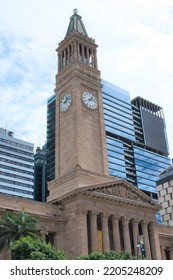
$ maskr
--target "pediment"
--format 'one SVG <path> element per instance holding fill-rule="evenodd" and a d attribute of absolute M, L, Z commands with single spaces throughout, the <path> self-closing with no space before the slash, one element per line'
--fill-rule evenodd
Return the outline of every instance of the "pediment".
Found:
<path fill-rule="evenodd" d="M 91 186 L 84 187 L 83 190 L 85 192 L 89 192 L 102 197 L 108 199 L 122 200 L 131 203 L 129 202 L 134 203 L 143 204 L 146 206 L 151 206 L 158 209 L 159 210 L 161 209 L 160 205 L 154 201 L 140 190 L 137 188 L 133 186 L 125 180 L 121 179 L 117 179 L 112 181 L 111 181 Z"/>

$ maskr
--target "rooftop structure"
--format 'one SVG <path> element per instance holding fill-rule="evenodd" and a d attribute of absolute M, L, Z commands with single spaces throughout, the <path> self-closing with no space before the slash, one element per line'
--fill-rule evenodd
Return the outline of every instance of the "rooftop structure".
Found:
<path fill-rule="evenodd" d="M 78 10 L 76 9 L 74 9 L 73 14 L 70 18 L 70 22 L 66 33 L 66 37 L 68 35 L 75 30 L 76 31 L 86 36 L 88 36 L 86 29 L 83 23 L 82 19 L 80 15 L 78 15 Z"/>

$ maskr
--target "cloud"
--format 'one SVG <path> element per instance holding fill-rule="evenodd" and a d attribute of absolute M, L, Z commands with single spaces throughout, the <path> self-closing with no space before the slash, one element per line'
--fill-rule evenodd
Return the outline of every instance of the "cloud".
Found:
<path fill-rule="evenodd" d="M 57 68 L 57 58 L 55 50 L 59 42 L 64 38 L 73 9 L 77 8 L 83 20 L 89 36 L 93 37 L 99 45 L 98 52 L 98 64 L 103 78 L 130 92 L 131 98 L 139 95 L 163 107 L 165 115 L 171 150 L 173 155 L 173 145 L 171 141 L 173 137 L 172 121 L 173 115 L 171 106 L 173 82 L 173 56 L 172 52 L 173 46 L 173 0 L 127 0 L 121 1 L 117 0 L 73 1 L 66 0 L 62 1 L 58 0 L 32 0 L 28 1 L 18 0 L 1 0 L 0 7 L 0 85 L 1 99 L 0 126 L 8 125 L 10 130 L 15 131 L 15 136 L 33 143 L 37 146 L 42 146 L 46 138 L 46 106 L 47 100 L 53 93 Z"/>
<path fill-rule="evenodd" d="M 7 35 L 1 33 L 0 40 L 1 44 L 0 71 L 1 95 L 1 117 L 0 126 L 2 127 L 7 126 L 11 130 L 15 132 L 16 137 L 31 142 L 42 144 L 44 143 L 46 136 L 46 105 L 47 99 L 53 92 L 53 87 L 50 82 L 52 73 L 52 67 L 47 60 L 47 58 L 44 54 L 45 50 L 39 53 L 31 38 L 19 38 Z M 47 66 L 50 66 L 48 71 Z"/>

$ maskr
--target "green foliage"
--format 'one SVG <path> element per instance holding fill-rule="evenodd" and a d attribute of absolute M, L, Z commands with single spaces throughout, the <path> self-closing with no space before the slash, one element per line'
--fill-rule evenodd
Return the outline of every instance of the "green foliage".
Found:
<path fill-rule="evenodd" d="M 18 214 L 16 214 L 10 211 L 6 211 L 0 220 L 0 250 L 6 247 L 10 247 L 10 243 L 15 240 L 17 240 L 23 236 L 25 236 L 38 237 L 40 233 L 39 229 L 37 228 L 38 220 L 35 216 L 30 215 L 22 211 Z"/>
<path fill-rule="evenodd" d="M 79 256 L 75 259 L 80 260 L 133 260 L 142 259 L 142 257 L 132 256 L 132 254 L 128 252 L 124 251 L 121 252 L 109 251 L 108 252 L 102 253 L 97 252 L 93 252 L 88 255 L 83 256 Z"/>
<path fill-rule="evenodd" d="M 29 236 L 25 237 L 22 237 L 18 240 L 14 241 L 11 245 L 12 259 L 15 260 L 65 260 L 66 258 L 64 252 L 60 250 L 56 250 L 50 243 L 48 244 L 38 239 L 35 239 Z"/>
<path fill-rule="evenodd" d="M 75 259 L 79 260 L 104 260 L 105 258 L 104 254 L 99 252 L 93 252 L 88 255 L 80 256 L 79 256 Z"/>

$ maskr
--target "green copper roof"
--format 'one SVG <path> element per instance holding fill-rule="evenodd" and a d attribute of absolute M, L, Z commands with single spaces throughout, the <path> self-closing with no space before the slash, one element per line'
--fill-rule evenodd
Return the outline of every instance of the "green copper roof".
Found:
<path fill-rule="evenodd" d="M 75 30 L 84 35 L 88 37 L 88 35 L 84 25 L 82 21 L 82 17 L 78 15 L 78 10 L 76 9 L 73 10 L 73 14 L 70 18 L 70 22 L 67 30 L 66 36 L 68 35 Z"/>

